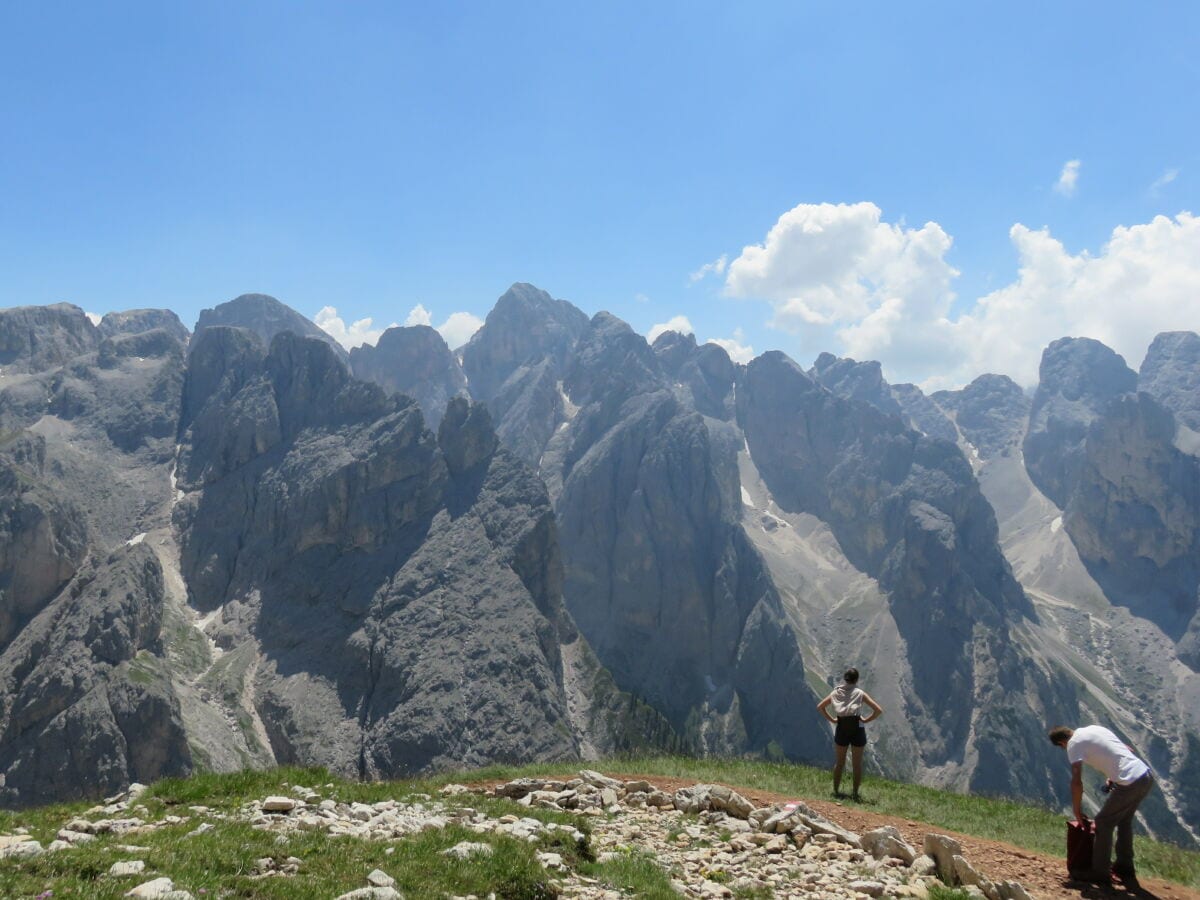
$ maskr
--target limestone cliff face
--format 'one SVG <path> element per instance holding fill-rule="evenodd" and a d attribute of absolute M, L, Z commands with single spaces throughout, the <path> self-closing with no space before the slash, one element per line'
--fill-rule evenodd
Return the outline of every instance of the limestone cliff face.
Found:
<path fill-rule="evenodd" d="M 94 350 L 99 340 L 97 329 L 78 306 L 61 303 L 48 306 L 18 307 L 0 310 L 0 373 L 8 374 L 41 372 L 58 366 L 80 354 Z"/>
<path fill-rule="evenodd" d="M 941 407 L 951 412 L 958 430 L 979 456 L 986 458 L 996 455 L 1008 455 L 1019 450 L 1030 413 L 1031 403 L 1019 386 L 1006 376 L 986 374 L 977 378 L 961 390 L 936 392 L 931 399 Z"/>
<path fill-rule="evenodd" d="M 73 345 L 64 338 L 60 309 L 31 336 L 28 345 L 40 349 L 35 372 L 0 380 L 0 480 L 5 499 L 0 508 L 0 581 L 5 581 L 0 609 L 0 769 L 6 775 L 0 803 L 7 805 L 110 794 L 133 779 L 145 781 L 190 771 L 192 761 L 176 692 L 163 655 L 164 576 L 157 556 L 144 541 L 169 501 L 169 477 L 183 375 L 183 347 L 177 336 L 163 329 L 96 331 L 81 313 L 67 311 L 66 320 L 87 338 Z"/>
<path fill-rule="evenodd" d="M 840 358 L 826 352 L 819 355 L 808 375 L 813 380 L 839 396 L 868 403 L 886 414 L 901 416 L 901 408 L 883 377 L 881 365 L 876 361 L 866 361 L 860 362 L 850 358 Z"/>
<path fill-rule="evenodd" d="M 727 421 L 733 418 L 733 389 L 738 373 L 738 366 L 731 361 L 725 350 L 717 345 L 709 343 L 698 346 L 693 335 L 681 335 L 676 332 L 666 332 L 655 341 L 653 348 L 665 375 L 684 391 L 683 400 L 705 416 Z"/>
<path fill-rule="evenodd" d="M 825 390 L 782 353 L 770 352 L 749 363 L 738 386 L 738 418 L 755 464 L 775 501 L 786 511 L 812 514 L 828 524 L 850 563 L 879 582 L 907 648 L 913 682 L 907 714 L 919 721 L 920 751 L 927 766 L 941 765 L 969 754 L 979 761 L 968 774 L 971 786 L 981 789 L 1047 790 L 1054 760 L 1044 749 L 1033 702 L 1066 705 L 1067 698 L 1058 696 L 1049 673 L 1032 666 L 1008 634 L 1032 615 L 1032 608 L 998 549 L 996 519 L 957 446 L 922 436 L 868 403 L 843 399 Z M 991 762 L 1018 755 L 1023 765 L 1000 772 Z"/>
<path fill-rule="evenodd" d="M 408 395 L 417 400 L 430 427 L 436 429 L 451 397 L 467 395 L 467 381 L 461 367 L 439 333 L 429 326 L 392 327 L 385 331 L 375 346 L 366 345 L 350 350 L 350 366 L 356 378 L 378 384 L 390 392 Z"/>
<path fill-rule="evenodd" d="M 1138 376 L 1138 390 L 1149 394 L 1174 414 L 1178 421 L 1194 431 L 1200 431 L 1200 336 L 1193 332 L 1166 332 L 1157 335 L 1148 350 Z"/>
<path fill-rule="evenodd" d="M 1084 452 L 1083 446 L 1091 423 L 1115 396 L 1137 389 L 1137 377 L 1121 357 L 1100 342 L 1085 338 L 1062 338 L 1049 345 L 1043 354 L 1039 372 L 1039 384 L 1032 402 L 1028 428 L 1023 445 L 1026 467 L 1035 485 L 1060 508 L 1064 507 L 1075 482 Z"/>
<path fill-rule="evenodd" d="M 579 735 L 570 722 L 563 679 L 562 647 L 576 638 L 561 601 L 562 572 L 549 500 L 537 476 L 498 444 L 486 410 L 459 397 L 451 402 L 436 438 L 426 427 L 416 402 L 351 378 L 324 344 L 285 333 L 276 336 L 268 353 L 233 331 L 202 332 L 191 355 L 198 369 L 189 377 L 180 484 L 188 494 L 177 510 L 184 574 L 197 608 L 220 611 L 216 639 L 232 652 L 249 640 L 261 657 L 253 696 L 275 759 L 317 763 L 366 776 L 397 775 L 446 765 L 568 757 L 579 753 Z M 207 422 L 226 421 L 229 443 L 212 442 Z"/>
<path fill-rule="evenodd" d="M 1130 394 L 1115 398 L 1089 428 L 1077 479 L 1066 506 L 1063 523 L 1091 572 L 1111 599 L 1131 608 L 1137 615 L 1155 622 L 1171 637 L 1180 641 L 1200 609 L 1200 459 L 1180 451 L 1174 444 L 1176 425 L 1173 416 L 1148 394 Z"/>
<path fill-rule="evenodd" d="M 136 780 L 146 782 L 191 771 L 191 758 L 180 717 L 178 702 L 159 660 L 164 588 L 161 569 L 151 548 L 141 544 L 120 548 L 102 560 L 93 560 L 81 567 L 70 586 L 36 616 L 0 654 L 0 769 L 7 775 L 0 791 L 0 806 L 108 795 Z"/>
<path fill-rule="evenodd" d="M 68 499 L 58 495 L 45 481 L 45 439 L 23 432 L 7 437 L 0 449 L 0 649 L 71 580 L 87 553 L 87 534 L 79 512 Z"/>
<path fill-rule="evenodd" d="M 693 749 L 710 752 L 761 751 L 772 742 L 790 756 L 816 760 L 826 739 L 813 710 L 815 698 L 805 682 L 803 661 L 794 632 L 785 623 L 779 597 L 761 560 L 740 527 L 736 453 L 740 442 L 734 428 L 707 421 L 672 392 L 656 355 L 641 337 L 615 317 L 600 312 L 576 348 L 564 387 L 579 410 L 564 432 L 557 508 L 566 568 L 566 595 L 571 613 L 621 687 L 645 698 L 686 733 Z"/>
<path fill-rule="evenodd" d="M 958 438 L 957 429 L 945 410 L 916 386 L 911 384 L 899 384 L 891 386 L 892 395 L 900 406 L 906 420 L 911 427 L 930 437 L 956 442 Z"/>

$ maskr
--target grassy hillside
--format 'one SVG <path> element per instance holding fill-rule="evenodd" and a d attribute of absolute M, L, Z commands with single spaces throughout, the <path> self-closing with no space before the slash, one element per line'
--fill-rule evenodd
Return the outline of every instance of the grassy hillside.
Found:
<path fill-rule="evenodd" d="M 668 881 L 647 858 L 636 856 L 598 864 L 585 846 L 558 838 L 530 844 L 501 835 L 481 836 L 457 826 L 394 841 L 377 842 L 313 831 L 295 834 L 284 841 L 243 821 L 220 821 L 250 802 L 303 785 L 342 803 L 367 803 L 432 794 L 448 782 L 569 773 L 576 767 L 560 764 L 487 769 L 400 782 L 361 784 L 334 778 L 324 771 L 287 768 L 163 781 L 141 797 L 148 821 L 166 821 L 170 815 L 187 819 L 143 835 L 102 835 L 84 846 L 0 864 L 0 897 L 118 897 L 140 881 L 164 874 L 197 896 L 328 898 L 364 885 L 365 873 L 380 867 L 397 880 L 396 887 L 410 897 L 449 894 L 529 898 L 550 897 L 547 876 L 534 855 L 542 849 L 568 856 L 574 868 L 613 887 L 646 897 L 671 896 Z M 865 808 L 878 814 L 922 821 L 943 828 L 1057 855 L 1063 851 L 1063 814 L 1003 800 L 964 796 L 870 778 L 864 786 Z M 606 772 L 657 775 L 700 781 L 716 781 L 794 796 L 822 799 L 829 795 L 829 776 L 825 770 L 766 762 L 659 757 L 616 760 L 588 765 Z M 1140 838 L 1136 848 L 1140 872 L 1200 888 L 1200 854 Z M 92 805 L 79 803 L 0 813 L 0 835 L 23 828 L 46 846 L 64 824 Z M 528 809 L 511 802 L 471 796 L 468 805 L 494 816 L 512 813 L 589 829 L 587 819 L 555 810 Z M 281 865 L 289 856 L 303 860 L 299 878 L 253 878 L 259 859 L 271 858 Z M 490 857 L 455 861 L 440 852 L 463 840 L 486 841 L 495 849 Z M 147 866 L 144 878 L 116 880 L 106 874 L 114 861 L 143 859 Z M 185 838 L 202 819 L 218 819 L 213 830 Z M 208 807 L 207 813 L 196 813 L 190 807 Z"/>

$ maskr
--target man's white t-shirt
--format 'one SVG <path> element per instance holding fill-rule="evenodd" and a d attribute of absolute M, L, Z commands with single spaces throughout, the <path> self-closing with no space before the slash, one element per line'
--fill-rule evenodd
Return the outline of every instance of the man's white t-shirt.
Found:
<path fill-rule="evenodd" d="M 1068 760 L 1073 764 L 1082 762 L 1101 772 L 1109 779 L 1121 785 L 1127 785 L 1140 778 L 1149 771 L 1148 766 L 1130 752 L 1129 748 L 1110 730 L 1101 726 L 1092 725 L 1075 729 L 1067 745 Z"/>

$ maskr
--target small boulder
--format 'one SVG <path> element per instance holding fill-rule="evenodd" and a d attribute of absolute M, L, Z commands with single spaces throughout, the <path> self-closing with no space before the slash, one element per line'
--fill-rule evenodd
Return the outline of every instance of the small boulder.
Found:
<path fill-rule="evenodd" d="M 492 846 L 486 843 L 463 841 L 446 850 L 442 851 L 442 855 L 454 858 L 465 860 L 474 855 L 492 856 L 493 850 Z"/>
<path fill-rule="evenodd" d="M 932 875 L 936 875 L 938 867 L 935 859 L 928 855 L 922 854 L 914 859 L 909 868 L 911 874 L 920 877 Z"/>
<path fill-rule="evenodd" d="M 279 796 L 269 796 L 263 801 L 262 810 L 268 813 L 288 813 L 297 807 L 297 802 L 294 798 Z"/>
<path fill-rule="evenodd" d="M 999 893 L 994 884 L 979 872 L 961 855 L 954 855 L 953 860 L 955 882 L 965 887 L 977 886 L 988 900 L 1000 900 Z"/>
<path fill-rule="evenodd" d="M 160 877 L 144 883 L 132 889 L 125 894 L 126 897 L 139 898 L 162 898 L 175 891 L 175 886 L 171 879 L 166 877 Z"/>
<path fill-rule="evenodd" d="M 145 862 L 141 860 L 134 860 L 130 861 L 119 861 L 112 864 L 108 872 L 109 877 L 127 877 L 142 874 L 145 869 Z"/>
<path fill-rule="evenodd" d="M 885 826 L 863 833 L 860 838 L 863 849 L 878 860 L 893 858 L 901 860 L 907 865 L 911 864 L 918 855 L 913 847 L 906 842 L 900 832 L 894 826 Z"/>
<path fill-rule="evenodd" d="M 954 868 L 953 857 L 962 853 L 961 843 L 948 836 L 934 833 L 927 833 L 924 840 L 924 853 L 935 861 L 938 876 L 949 884 L 953 884 L 954 874 Z"/>
<path fill-rule="evenodd" d="M 1000 900 L 1032 900 L 1031 896 L 1023 886 L 1023 885 L 1015 881 L 1003 881 L 996 885 Z"/>
<path fill-rule="evenodd" d="M 0 859 L 19 859 L 30 858 L 42 855 L 45 851 L 40 842 L 33 840 L 27 840 L 10 844 L 2 849 L 0 849 Z"/>
<path fill-rule="evenodd" d="M 367 877 L 368 883 L 374 887 L 393 887 L 396 880 L 379 869 L 374 869 Z"/>
<path fill-rule="evenodd" d="M 885 889 L 885 885 L 881 882 L 869 880 L 857 880 L 849 883 L 848 888 L 853 891 L 873 897 L 878 897 L 882 895 Z"/>

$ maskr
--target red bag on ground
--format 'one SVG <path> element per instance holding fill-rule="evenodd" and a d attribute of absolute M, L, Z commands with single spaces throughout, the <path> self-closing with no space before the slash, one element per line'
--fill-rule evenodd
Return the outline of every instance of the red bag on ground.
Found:
<path fill-rule="evenodd" d="M 1068 821 L 1067 826 L 1067 866 L 1069 874 L 1077 874 L 1089 872 L 1092 866 L 1092 862 L 1095 825 L 1093 821 L 1086 819 L 1082 822 Z"/>

